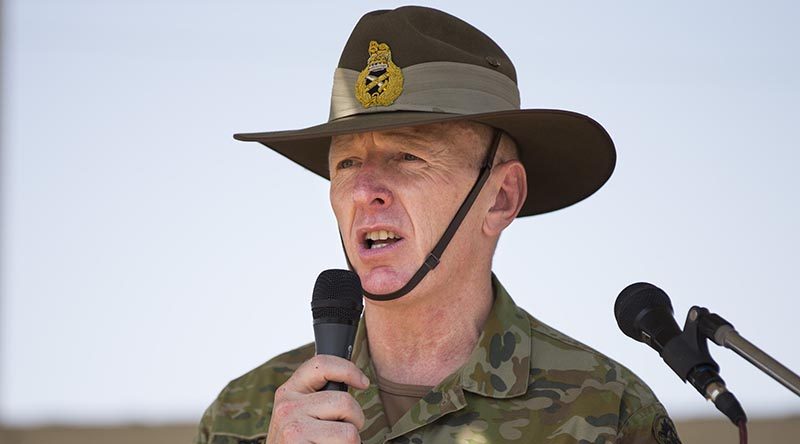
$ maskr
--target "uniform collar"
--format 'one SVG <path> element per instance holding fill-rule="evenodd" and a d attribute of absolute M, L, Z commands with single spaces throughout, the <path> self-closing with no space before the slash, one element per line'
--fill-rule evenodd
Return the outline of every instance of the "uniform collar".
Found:
<path fill-rule="evenodd" d="M 491 275 L 494 292 L 494 302 L 477 344 L 466 364 L 461 369 L 461 384 L 464 390 L 487 397 L 498 398 L 509 398 L 521 395 L 527 392 L 528 380 L 530 372 L 531 336 L 530 320 L 526 313 L 516 305 L 494 274 Z"/>
<path fill-rule="evenodd" d="M 350 392 L 364 411 L 366 422 L 360 433 L 362 441 L 367 444 L 385 443 L 399 436 L 409 433 L 444 416 L 465 408 L 468 404 L 464 391 L 491 398 L 509 398 L 525 394 L 528 384 L 531 346 L 529 317 L 513 301 L 493 274 L 494 301 L 476 346 L 467 362 L 458 370 L 445 378 L 424 397 L 391 428 L 388 424 L 380 397 L 376 373 L 370 356 L 365 323 L 362 318 L 356 335 L 352 359 L 371 381 L 367 389 L 361 390 L 350 387 Z"/>
<path fill-rule="evenodd" d="M 526 393 L 528 384 L 531 349 L 530 322 L 528 315 L 516 305 L 508 293 L 493 273 L 492 284 L 494 292 L 494 302 L 476 346 L 467 362 L 454 374 L 444 379 L 449 381 L 454 376 L 459 376 L 460 384 L 464 390 L 487 397 L 498 398 L 510 398 Z M 368 347 L 366 324 L 362 319 L 359 325 L 354 343 L 353 362 L 373 381 L 377 380 Z"/>

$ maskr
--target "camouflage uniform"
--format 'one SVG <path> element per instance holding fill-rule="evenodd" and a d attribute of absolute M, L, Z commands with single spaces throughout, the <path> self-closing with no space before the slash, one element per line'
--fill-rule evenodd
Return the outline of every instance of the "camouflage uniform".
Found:
<path fill-rule="evenodd" d="M 353 361 L 370 379 L 372 385 L 366 390 L 349 389 L 365 413 L 366 423 L 360 435 L 363 443 L 496 443 L 500 442 L 541 443 L 678 443 L 677 436 L 664 408 L 645 384 L 629 370 L 614 361 L 542 323 L 517 306 L 498 281 L 494 278 L 495 301 L 477 345 L 467 363 L 440 383 L 390 428 L 385 417 L 366 339 L 366 330 L 362 321 L 356 338 Z M 230 383 L 203 415 L 196 444 L 255 444 L 265 442 L 276 388 L 285 382 L 299 365 L 314 355 L 314 344 L 309 344 L 279 356 Z"/>

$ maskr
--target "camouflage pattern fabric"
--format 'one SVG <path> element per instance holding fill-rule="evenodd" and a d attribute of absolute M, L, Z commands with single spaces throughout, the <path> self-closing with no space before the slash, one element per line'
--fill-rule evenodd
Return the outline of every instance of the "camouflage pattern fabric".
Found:
<path fill-rule="evenodd" d="M 495 301 L 478 343 L 467 363 L 440 383 L 390 428 L 385 417 L 369 352 L 366 330 L 362 322 L 356 337 L 353 360 L 373 382 L 367 390 L 349 390 L 364 410 L 367 422 L 361 433 L 361 440 L 366 444 L 387 443 L 409 444 L 432 443 L 594 443 L 649 443 L 666 442 L 662 437 L 669 432 L 675 436 L 670 442 L 679 442 L 674 430 L 665 431 L 665 424 L 671 424 L 665 410 L 645 383 L 623 366 L 540 322 L 516 305 L 499 282 L 494 278 Z M 265 442 L 276 388 L 285 382 L 299 365 L 314 355 L 314 344 L 309 344 L 278 356 L 227 385 L 203 415 L 195 444 L 253 444 Z"/>

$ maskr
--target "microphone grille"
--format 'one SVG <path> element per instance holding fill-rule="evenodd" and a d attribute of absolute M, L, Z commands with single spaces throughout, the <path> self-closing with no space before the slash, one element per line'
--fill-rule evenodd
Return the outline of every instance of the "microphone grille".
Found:
<path fill-rule="evenodd" d="M 637 317 L 644 311 L 656 308 L 666 308 L 672 315 L 673 309 L 669 298 L 664 291 L 652 284 L 644 282 L 638 282 L 630 285 L 621 291 L 615 303 L 614 310 L 616 320 L 620 329 L 628 336 L 638 341 L 641 341 L 639 328 L 636 325 Z"/>
<path fill-rule="evenodd" d="M 332 322 L 345 323 L 356 323 L 360 318 L 363 307 L 362 299 L 363 293 L 359 277 L 356 273 L 348 270 L 331 269 L 321 272 L 317 279 L 312 296 L 312 313 L 314 320 L 328 319 Z"/>

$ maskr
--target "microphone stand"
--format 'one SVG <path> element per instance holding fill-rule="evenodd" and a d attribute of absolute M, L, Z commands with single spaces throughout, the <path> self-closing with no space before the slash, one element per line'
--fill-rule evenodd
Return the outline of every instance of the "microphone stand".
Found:
<path fill-rule="evenodd" d="M 699 319 L 700 332 L 707 338 L 712 340 L 716 344 L 730 349 L 800 397 L 800 377 L 796 374 L 756 346 L 740 335 L 728 321 L 702 307 L 695 306 L 690 309 L 689 318 Z"/>
<path fill-rule="evenodd" d="M 666 343 L 660 353 L 663 359 L 684 382 L 688 382 L 703 396 L 714 404 L 734 425 L 743 428 L 747 420 L 745 412 L 737 399 L 727 388 L 724 381 L 719 374 L 720 368 L 710 355 L 707 344 L 707 336 L 708 326 L 702 322 L 703 316 L 709 314 L 708 310 L 700 307 L 693 307 L 687 315 L 683 331 Z"/>

